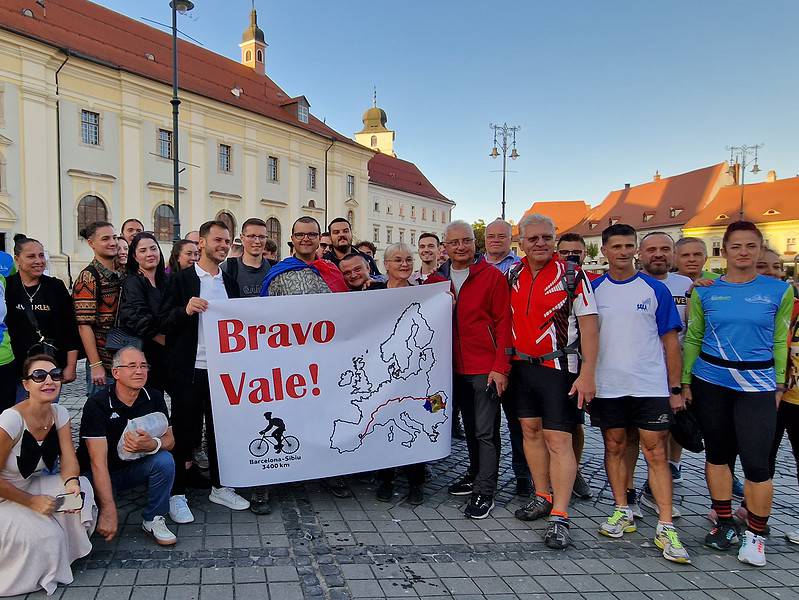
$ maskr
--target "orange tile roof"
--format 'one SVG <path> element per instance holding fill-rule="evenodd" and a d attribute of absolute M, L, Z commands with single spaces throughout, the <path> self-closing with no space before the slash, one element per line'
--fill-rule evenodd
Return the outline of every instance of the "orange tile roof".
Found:
<path fill-rule="evenodd" d="M 799 176 L 769 182 L 744 185 L 744 219 L 757 223 L 764 223 L 794 220 L 799 220 Z M 725 226 L 739 218 L 741 187 L 736 184 L 721 188 L 713 201 L 686 223 L 685 228 Z M 724 214 L 727 218 L 717 218 Z"/>
<path fill-rule="evenodd" d="M 46 0 L 46 10 L 32 0 L 4 0 L 0 4 L 0 28 L 61 49 L 76 57 L 99 63 L 114 69 L 131 73 L 171 86 L 172 70 L 171 35 L 86 0 Z M 268 77 L 260 75 L 249 67 L 183 40 L 178 41 L 181 89 L 285 123 L 343 143 L 357 145 L 353 140 L 337 132 L 311 115 L 308 124 L 300 122 L 296 115 L 280 107 L 293 99 Z M 23 16 L 23 9 L 33 10 L 34 18 Z M 236 86 L 243 90 L 238 98 L 230 90 Z M 149 53 L 155 60 L 147 59 Z"/>
<path fill-rule="evenodd" d="M 415 164 L 383 153 L 376 153 L 368 163 L 369 179 L 371 183 L 398 190 L 446 202 L 454 205 L 454 202 L 440 193 L 424 175 Z"/>
<path fill-rule="evenodd" d="M 555 224 L 557 233 L 563 232 L 573 227 L 583 219 L 587 214 L 590 208 L 586 202 L 579 200 L 574 200 L 570 201 L 535 201 L 528 210 L 526 210 L 522 218 L 530 214 L 541 214 L 550 218 Z M 513 236 L 518 235 L 518 224 L 513 226 Z"/>
<path fill-rule="evenodd" d="M 603 202 L 592 209 L 582 221 L 569 230 L 584 235 L 597 235 L 610 224 L 611 219 L 640 228 L 648 229 L 673 226 L 682 226 L 709 204 L 720 185 L 727 181 L 727 162 L 685 173 L 610 192 Z M 644 220 L 645 213 L 648 218 Z"/>

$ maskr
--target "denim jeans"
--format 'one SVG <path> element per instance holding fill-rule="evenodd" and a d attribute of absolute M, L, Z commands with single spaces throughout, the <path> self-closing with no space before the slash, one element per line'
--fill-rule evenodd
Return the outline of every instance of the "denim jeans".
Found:
<path fill-rule="evenodd" d="M 91 397 L 109 385 L 115 382 L 114 381 L 113 377 L 109 377 L 106 372 L 106 380 L 105 385 L 101 386 L 95 385 L 92 380 L 91 369 L 88 365 L 88 359 L 86 362 L 86 389 L 87 397 Z"/>
<path fill-rule="evenodd" d="M 158 453 L 135 460 L 128 466 L 110 473 L 114 493 L 144 484 L 147 488 L 148 502 L 142 513 L 143 520 L 151 521 L 155 516 L 166 516 L 169 511 L 169 500 L 175 474 L 175 464 L 171 453 L 162 449 Z"/>

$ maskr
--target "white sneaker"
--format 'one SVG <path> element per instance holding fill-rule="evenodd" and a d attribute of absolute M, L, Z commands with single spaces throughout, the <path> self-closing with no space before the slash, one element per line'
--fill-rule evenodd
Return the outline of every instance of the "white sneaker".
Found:
<path fill-rule="evenodd" d="M 176 544 L 177 540 L 176 536 L 168 529 L 164 516 L 155 516 L 152 521 L 142 521 L 142 529 L 147 533 L 153 536 L 157 544 L 165 546 Z"/>
<path fill-rule="evenodd" d="M 194 450 L 192 455 L 192 459 L 199 469 L 204 470 L 208 470 L 210 465 L 208 457 L 205 451 L 200 447 Z"/>
<path fill-rule="evenodd" d="M 189 509 L 185 495 L 175 495 L 170 497 L 169 504 L 169 515 L 172 521 L 179 524 L 184 524 L 194 522 L 194 516 L 190 509 Z"/>
<path fill-rule="evenodd" d="M 642 511 L 638 502 L 633 502 L 629 504 L 629 507 L 633 517 L 636 519 L 643 519 L 643 515 Z"/>
<path fill-rule="evenodd" d="M 659 509 L 657 504 L 653 496 L 645 492 L 640 495 L 640 505 L 644 506 L 651 510 L 656 514 L 659 514 Z M 678 519 L 682 517 L 681 513 L 676 505 L 677 504 L 672 503 L 672 519 Z M 642 518 L 641 516 L 636 518 Z"/>
<path fill-rule="evenodd" d="M 747 530 L 738 553 L 738 559 L 740 562 L 762 567 L 766 565 L 765 548 L 765 538 Z"/>
<path fill-rule="evenodd" d="M 229 487 L 222 487 L 220 488 L 212 487 L 209 495 L 209 499 L 211 502 L 225 506 L 233 510 L 247 510 L 250 506 L 250 502 L 236 493 L 234 489 Z"/>
<path fill-rule="evenodd" d="M 790 542 L 794 544 L 799 544 L 799 529 L 792 531 L 785 534 L 786 539 Z"/>

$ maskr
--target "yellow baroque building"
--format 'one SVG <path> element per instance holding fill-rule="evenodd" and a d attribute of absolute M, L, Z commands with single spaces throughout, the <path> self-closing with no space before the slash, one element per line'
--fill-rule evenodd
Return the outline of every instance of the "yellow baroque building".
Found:
<path fill-rule="evenodd" d="M 170 100 L 172 68 L 170 35 L 85 0 L 46 4 L 9 0 L 0 4 L 0 247 L 10 251 L 10 235 L 20 231 L 43 242 L 51 257 L 50 271 L 70 282 L 91 257 L 91 251 L 77 234 L 82 224 L 107 219 L 119 227 L 125 218 L 137 218 L 158 235 L 168 252 L 174 220 L 172 174 L 173 132 Z M 325 125 L 311 114 L 305 96 L 290 97 L 267 76 L 266 43 L 254 10 L 241 42 L 241 64 L 184 41 L 179 41 L 180 103 L 180 219 L 183 235 L 214 215 L 229 221 L 237 234 L 243 218 L 263 217 L 284 256 L 291 222 L 303 215 L 314 216 L 323 224 L 335 216 L 348 216 L 357 236 L 371 240 L 368 163 L 375 153 Z"/>

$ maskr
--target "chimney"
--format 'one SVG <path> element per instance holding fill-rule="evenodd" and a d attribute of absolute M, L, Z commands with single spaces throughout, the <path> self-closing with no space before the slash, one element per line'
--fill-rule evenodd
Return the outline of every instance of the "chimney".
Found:
<path fill-rule="evenodd" d="M 653 181 L 659 181 L 661 180 L 661 176 L 658 169 L 656 172 L 653 177 Z"/>
<path fill-rule="evenodd" d="M 772 183 L 776 181 L 777 179 L 777 175 L 775 170 L 770 170 L 767 174 L 766 178 L 766 182 Z"/>
<path fill-rule="evenodd" d="M 631 185 L 630 183 L 625 183 L 624 185 L 624 189 L 630 189 Z"/>

